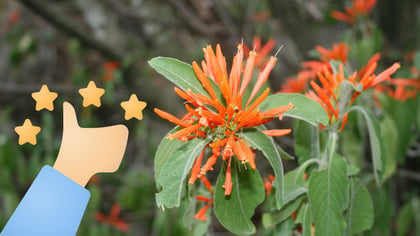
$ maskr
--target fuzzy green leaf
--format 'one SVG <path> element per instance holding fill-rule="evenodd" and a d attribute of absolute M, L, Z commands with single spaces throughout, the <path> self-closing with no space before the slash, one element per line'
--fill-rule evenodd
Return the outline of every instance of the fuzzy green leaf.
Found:
<path fill-rule="evenodd" d="M 297 214 L 296 223 L 300 223 L 302 226 L 302 236 L 311 236 L 312 234 L 312 220 L 311 209 L 309 204 L 305 203 L 305 205 L 304 203 Z"/>
<path fill-rule="evenodd" d="M 264 200 L 265 192 L 262 179 L 258 171 L 250 169 L 244 169 L 234 161 L 232 161 L 231 171 L 232 181 L 232 191 L 229 196 L 225 196 L 223 186 L 225 182 L 225 170 L 222 171 L 217 180 L 214 195 L 214 213 L 221 224 L 227 229 L 235 234 L 242 235 L 247 235 L 255 233 L 256 229 L 250 218 L 254 215 L 255 208 Z"/>
<path fill-rule="evenodd" d="M 347 235 L 351 236 L 371 228 L 373 224 L 374 217 L 373 206 L 372 200 L 368 191 L 366 187 L 355 186 L 356 184 L 353 177 L 350 181 L 351 182 L 350 187 L 350 192 L 349 205 L 346 213 L 347 223 Z"/>
<path fill-rule="evenodd" d="M 265 111 L 274 108 L 287 105 L 291 102 L 294 106 L 294 108 L 282 114 L 286 117 L 286 116 L 298 119 L 303 120 L 317 127 L 320 122 L 325 125 L 328 124 L 329 120 L 328 116 L 325 110 L 318 103 L 311 99 L 301 94 L 293 93 L 278 93 L 276 94 L 270 95 L 261 103 L 260 107 L 261 111 Z"/>
<path fill-rule="evenodd" d="M 200 82 L 196 77 L 191 65 L 173 58 L 163 57 L 156 57 L 148 61 L 149 65 L 153 68 L 159 73 L 183 90 L 186 91 L 189 89 L 194 93 L 207 94 L 207 93 L 202 86 Z"/>
<path fill-rule="evenodd" d="M 376 182 L 378 185 L 381 183 L 383 171 L 383 165 L 385 161 L 385 157 L 384 146 L 383 142 L 379 123 L 376 118 L 374 118 L 373 114 L 366 109 L 360 106 L 354 106 L 350 108 L 350 111 L 356 111 L 360 113 L 365 119 L 369 134 L 370 145 L 372 154 L 372 159 L 374 170 L 374 174 Z"/>
<path fill-rule="evenodd" d="M 295 198 L 286 204 L 279 210 L 269 213 L 263 214 L 262 219 L 263 226 L 266 228 L 269 228 L 280 223 L 288 218 L 298 209 L 305 197 L 304 195 L 300 195 L 299 197 Z"/>
<path fill-rule="evenodd" d="M 348 201 L 348 189 L 347 168 L 345 160 L 341 157 L 334 155 L 329 161 L 328 168 L 320 171 L 316 171 L 312 173 L 309 181 L 308 196 L 311 207 L 314 222 L 316 226 L 316 235 L 331 236 L 343 235 L 346 223 L 342 212 L 346 209 Z"/>
<path fill-rule="evenodd" d="M 259 130 L 255 128 L 251 128 L 243 131 L 241 134 L 251 145 L 252 147 L 261 151 L 267 159 L 272 167 L 275 175 L 275 179 L 273 182 L 273 186 L 275 189 L 275 193 L 276 205 L 277 209 L 281 208 L 284 197 L 284 174 L 282 161 L 274 140 Z"/>
<path fill-rule="evenodd" d="M 161 141 L 157 148 L 156 153 L 155 151 L 154 165 L 155 181 L 156 179 L 157 180 L 162 168 L 167 162 L 170 157 L 171 159 L 171 154 L 172 154 L 185 143 L 177 139 L 171 140 L 167 139 L 168 134 L 172 133 L 178 130 L 180 128 L 177 126 L 168 132 Z M 156 185 L 158 182 L 156 180 Z"/>
<path fill-rule="evenodd" d="M 161 186 L 162 190 L 156 194 L 156 202 L 158 207 L 163 206 L 170 208 L 175 207 L 179 207 L 183 188 L 185 180 L 191 169 L 194 162 L 196 158 L 202 151 L 205 146 L 209 141 L 205 139 L 194 139 L 184 143 L 174 151 L 166 161 L 161 168 L 159 175 L 157 179 L 157 184 Z"/>

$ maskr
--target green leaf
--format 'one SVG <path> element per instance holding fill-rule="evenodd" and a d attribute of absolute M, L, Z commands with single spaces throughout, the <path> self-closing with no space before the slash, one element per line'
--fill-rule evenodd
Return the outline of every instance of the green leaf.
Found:
<path fill-rule="evenodd" d="M 393 201 L 391 198 L 391 192 L 383 188 L 376 188 L 371 192 L 374 205 L 374 224 L 371 230 L 364 233 L 369 236 L 387 236 L 391 235 L 394 215 Z"/>
<path fill-rule="evenodd" d="M 297 156 L 299 163 L 303 163 L 307 160 L 314 158 L 319 158 L 320 156 L 319 130 L 317 126 L 314 126 L 304 121 L 296 120 L 295 125 L 296 123 L 294 130 L 293 128 L 295 155 Z"/>
<path fill-rule="evenodd" d="M 174 151 L 166 161 L 166 162 L 162 167 L 159 174 L 157 181 L 158 185 L 162 186 L 162 190 L 156 194 L 156 202 L 158 207 L 163 205 L 169 208 L 175 207 L 179 207 L 184 183 L 186 177 L 189 173 L 196 158 L 202 151 L 205 146 L 209 141 L 205 139 L 194 139 L 189 141 L 188 141 Z"/>
<path fill-rule="evenodd" d="M 409 230 L 411 225 L 412 225 L 414 218 L 414 214 L 411 201 L 410 201 L 404 205 L 399 211 L 397 217 L 397 225 L 396 223 L 397 229 L 397 236 L 403 236 L 408 235 Z"/>
<path fill-rule="evenodd" d="M 416 100 L 408 99 L 404 102 L 389 98 L 388 106 L 384 106 L 388 115 L 392 118 L 397 129 L 398 133 L 398 141 L 396 153 L 396 159 L 399 163 L 403 163 L 405 160 L 407 150 L 410 144 L 415 138 L 417 134 L 413 128 L 416 121 L 416 116 L 420 117 L 418 114 L 419 108 L 418 110 L 419 105 L 418 98 L 416 102 Z"/>
<path fill-rule="evenodd" d="M 252 147 L 261 151 L 267 159 L 272 167 L 275 175 L 275 179 L 273 182 L 273 186 L 275 189 L 274 195 L 275 193 L 276 205 L 277 209 L 281 208 L 284 196 L 284 174 L 282 161 L 273 139 L 265 134 L 259 130 L 255 128 L 251 128 L 249 129 L 245 129 L 240 135 L 245 138 L 251 145 Z"/>
<path fill-rule="evenodd" d="M 180 88 L 185 91 L 190 90 L 195 93 L 203 94 L 207 94 L 207 93 L 202 86 L 200 82 L 195 75 L 191 65 L 188 64 L 173 58 L 163 57 L 156 57 L 148 61 L 149 65 L 153 68 L 159 73 L 172 82 Z"/>
<path fill-rule="evenodd" d="M 302 203 L 305 198 L 304 194 L 299 196 L 299 197 L 295 198 L 283 206 L 280 210 L 269 213 L 263 214 L 262 219 L 263 226 L 266 228 L 269 228 L 274 226 L 284 221 L 290 217 L 294 212 L 296 212 L 299 207 Z"/>
<path fill-rule="evenodd" d="M 343 212 L 346 208 L 348 201 L 348 189 L 347 168 L 346 163 L 343 158 L 335 154 L 329 161 L 328 168 L 320 171 L 316 171 L 312 173 L 309 181 L 308 196 L 311 207 L 314 222 L 316 226 L 316 235 L 331 236 L 343 235 L 345 228 L 345 220 L 343 214 Z"/>
<path fill-rule="evenodd" d="M 310 204 L 305 203 L 300 209 L 297 215 L 296 222 L 296 223 L 300 223 L 302 226 L 302 236 L 311 236 L 312 234 L 312 218 Z"/>
<path fill-rule="evenodd" d="M 158 184 L 157 180 L 163 167 L 167 162 L 168 160 L 175 151 L 182 146 L 186 144 L 178 139 L 170 140 L 167 138 L 168 134 L 172 133 L 180 129 L 179 128 L 178 126 L 168 132 L 161 141 L 157 148 L 155 155 L 154 162 L 154 169 L 156 184 Z"/>
<path fill-rule="evenodd" d="M 371 228 L 373 224 L 374 216 L 372 200 L 368 191 L 366 187 L 356 186 L 355 178 L 351 178 L 350 183 L 350 189 L 349 205 L 346 213 L 347 223 L 347 235 L 351 236 Z"/>
<path fill-rule="evenodd" d="M 282 114 L 285 116 L 303 120 L 317 127 L 320 122 L 325 125 L 328 124 L 329 120 L 328 116 L 325 110 L 318 103 L 311 99 L 301 94 L 293 93 L 275 93 L 277 94 L 270 95 L 261 103 L 260 107 L 261 111 L 265 111 L 274 108 L 287 105 L 291 102 L 294 106 L 294 108 Z"/>
<path fill-rule="evenodd" d="M 263 236 L 271 236 L 288 235 L 293 235 L 293 232 L 295 225 L 292 218 L 290 216 L 289 218 L 276 225 L 272 230 L 266 231 L 264 232 Z"/>
<path fill-rule="evenodd" d="M 380 122 L 381 132 L 381 136 L 383 140 L 384 144 L 385 152 L 385 161 L 383 170 L 382 181 L 384 181 L 393 175 L 396 169 L 396 153 L 398 142 L 398 131 L 395 124 L 392 119 L 388 116 L 384 116 L 383 120 Z"/>
<path fill-rule="evenodd" d="M 217 180 L 214 192 L 214 213 L 221 224 L 227 229 L 235 234 L 242 235 L 247 235 L 255 233 L 256 229 L 251 220 L 250 220 L 254 213 L 256 207 L 264 200 L 265 192 L 262 179 L 258 171 L 250 169 L 240 169 L 241 165 L 237 165 L 236 161 L 232 161 L 231 171 L 232 181 L 233 185 L 231 195 L 227 196 L 224 195 L 224 190 L 223 186 L 225 182 L 225 170 L 221 172 Z"/>
<path fill-rule="evenodd" d="M 374 118 L 373 114 L 366 109 L 360 106 L 354 106 L 350 108 L 350 111 L 356 111 L 360 113 L 365 119 L 369 134 L 370 145 L 372 154 L 372 160 L 374 169 L 374 173 L 375 179 L 378 185 L 381 183 L 382 177 L 383 165 L 385 161 L 384 145 L 383 142 L 380 129 L 379 122 Z"/>

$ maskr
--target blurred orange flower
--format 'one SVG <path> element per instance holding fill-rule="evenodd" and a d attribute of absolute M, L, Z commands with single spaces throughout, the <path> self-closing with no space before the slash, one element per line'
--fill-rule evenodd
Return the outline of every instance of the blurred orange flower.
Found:
<path fill-rule="evenodd" d="M 116 228 L 121 231 L 126 232 L 130 229 L 129 228 L 128 224 L 124 222 L 122 218 L 119 217 L 120 211 L 121 209 L 119 204 L 115 203 L 114 203 L 111 208 L 110 212 L 108 216 L 102 213 L 95 213 L 94 218 L 98 221 L 107 224 Z"/>
<path fill-rule="evenodd" d="M 117 61 L 107 61 L 109 62 L 105 62 L 104 65 L 103 81 L 105 82 L 109 82 L 113 80 L 114 80 L 115 71 L 119 69 L 120 65 L 121 64 Z"/>
<path fill-rule="evenodd" d="M 331 16 L 336 19 L 342 21 L 346 22 L 352 25 L 354 24 L 359 16 L 365 16 L 369 15 L 376 3 L 376 0 L 352 0 L 352 5 L 345 8 L 345 12 L 335 11 L 331 11 Z"/>
<path fill-rule="evenodd" d="M 259 68 L 262 70 L 265 66 L 268 61 L 269 61 L 270 57 L 269 55 L 275 47 L 275 40 L 274 38 L 270 38 L 264 45 L 262 45 L 260 36 L 255 36 L 252 45 L 253 49 L 257 54 L 255 57 L 254 61 L 255 67 Z M 251 51 L 248 46 L 244 45 L 243 46 L 243 50 L 245 54 L 245 55 L 249 56 L 250 51 Z"/>

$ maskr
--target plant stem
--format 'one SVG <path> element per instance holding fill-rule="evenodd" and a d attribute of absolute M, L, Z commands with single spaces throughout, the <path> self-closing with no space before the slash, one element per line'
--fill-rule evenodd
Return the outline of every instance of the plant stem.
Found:
<path fill-rule="evenodd" d="M 320 169 L 323 169 L 327 167 L 329 162 L 334 154 L 336 149 L 336 145 L 338 137 L 337 132 L 335 131 L 330 131 L 329 133 L 328 140 L 321 159 L 320 165 Z"/>

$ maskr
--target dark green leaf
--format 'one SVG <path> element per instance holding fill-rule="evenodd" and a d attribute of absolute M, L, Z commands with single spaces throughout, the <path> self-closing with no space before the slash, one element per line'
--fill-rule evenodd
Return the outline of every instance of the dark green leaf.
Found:
<path fill-rule="evenodd" d="M 290 103 L 294 104 L 294 108 L 282 114 L 285 118 L 286 116 L 294 118 L 303 120 L 317 127 L 319 123 L 326 125 L 330 121 L 326 112 L 321 106 L 321 105 L 314 101 L 301 94 L 293 93 L 276 93 L 278 94 L 269 95 L 260 106 L 262 112 L 276 107 L 288 105 Z"/>
<path fill-rule="evenodd" d="M 275 180 L 273 182 L 273 186 L 275 189 L 275 196 L 277 209 L 281 208 L 284 196 L 283 194 L 284 192 L 284 175 L 282 161 L 280 155 L 272 138 L 267 136 L 259 130 L 254 128 L 244 130 L 241 134 L 251 145 L 254 148 L 262 151 L 264 155 L 267 159 L 272 167 L 274 171 L 275 176 Z"/>
<path fill-rule="evenodd" d="M 354 106 L 350 108 L 350 111 L 356 111 L 363 115 L 365 119 L 369 134 L 370 145 L 372 154 L 372 160 L 374 169 L 374 173 L 375 179 L 378 185 L 383 181 L 381 176 L 383 172 L 383 164 L 385 159 L 384 146 L 381 134 L 379 123 L 376 118 L 374 118 L 373 114 L 366 109 L 360 106 Z"/>
<path fill-rule="evenodd" d="M 392 199 L 390 198 L 391 194 L 383 188 L 378 188 L 371 191 L 374 205 L 374 224 L 371 230 L 366 232 L 366 235 L 371 236 L 387 236 L 391 235 L 392 229 L 394 212 Z"/>
<path fill-rule="evenodd" d="M 205 139 L 194 139 L 189 141 L 188 141 L 174 151 L 166 161 L 163 165 L 160 171 L 157 181 L 158 185 L 162 186 L 162 190 L 156 194 L 156 202 L 159 207 L 163 205 L 169 208 L 175 207 L 179 206 L 185 179 L 189 173 L 196 158 L 202 151 L 205 146 L 209 141 Z"/>
<path fill-rule="evenodd" d="M 345 220 L 343 216 L 343 211 L 346 209 L 348 201 L 348 189 L 347 168 L 346 163 L 343 158 L 336 155 L 329 159 L 328 168 L 320 171 L 316 171 L 312 173 L 309 182 L 308 196 L 311 207 L 314 222 L 316 226 L 316 235 L 331 236 L 343 235 L 345 228 Z"/>
<path fill-rule="evenodd" d="M 356 186 L 355 178 L 351 178 L 350 182 L 349 205 L 346 213 L 347 223 L 347 235 L 351 236 L 371 228 L 373 224 L 374 217 L 373 206 L 371 198 L 369 193 L 366 187 Z"/>
<path fill-rule="evenodd" d="M 397 216 L 397 236 L 403 236 L 408 235 L 408 234 L 410 227 L 413 223 L 414 216 L 411 201 L 410 201 L 407 203 L 402 207 L 400 209 Z"/>
<path fill-rule="evenodd" d="M 225 170 L 222 171 L 217 180 L 214 193 L 214 213 L 221 224 L 227 229 L 235 234 L 242 235 L 247 235 L 255 233 L 256 229 L 251 220 L 250 220 L 253 215 L 256 207 L 264 200 L 265 192 L 262 179 L 258 171 L 250 169 L 240 169 L 242 165 L 238 165 L 235 161 L 232 161 L 231 171 L 232 181 L 233 185 L 231 195 L 227 196 L 224 195 L 224 190 L 223 186 L 225 182 Z"/>

